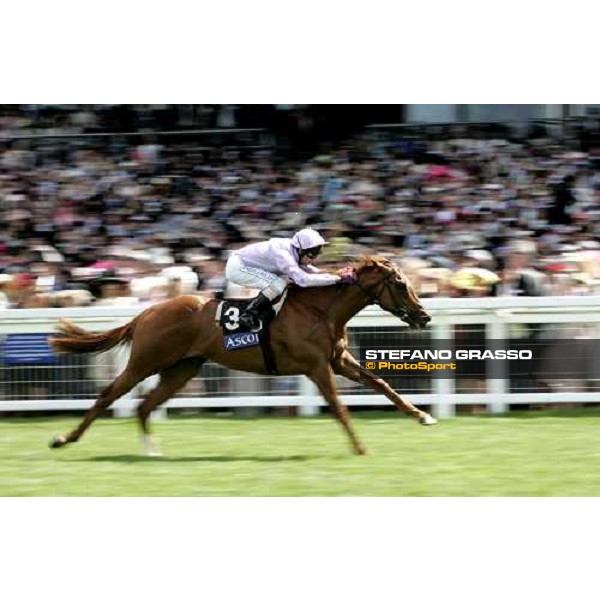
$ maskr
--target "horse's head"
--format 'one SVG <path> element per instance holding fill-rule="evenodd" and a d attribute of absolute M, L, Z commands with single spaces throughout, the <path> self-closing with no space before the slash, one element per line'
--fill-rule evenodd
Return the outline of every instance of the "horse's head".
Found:
<path fill-rule="evenodd" d="M 428 324 L 431 318 L 422 305 L 410 282 L 400 269 L 389 260 L 379 257 L 366 257 L 355 267 L 356 279 L 356 284 L 369 298 L 373 304 L 377 304 L 387 311 L 401 319 L 414 329 L 422 329 Z"/>

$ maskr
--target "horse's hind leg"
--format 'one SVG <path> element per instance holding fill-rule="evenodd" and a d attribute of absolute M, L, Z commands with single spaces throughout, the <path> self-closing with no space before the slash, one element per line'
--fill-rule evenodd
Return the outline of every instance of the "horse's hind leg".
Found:
<path fill-rule="evenodd" d="M 105 388 L 100 394 L 96 402 L 86 413 L 81 423 L 66 436 L 59 435 L 54 437 L 50 444 L 50 448 L 57 448 L 69 443 L 77 442 L 93 421 L 117 399 L 131 390 L 136 385 L 148 375 L 146 374 L 141 376 L 131 373 L 127 369 L 117 377 L 114 382 Z"/>
<path fill-rule="evenodd" d="M 151 391 L 144 396 L 144 400 L 137 406 L 137 412 L 142 431 L 144 448 L 147 455 L 152 456 L 156 456 L 160 455 L 151 438 L 148 422 L 151 412 L 170 398 L 180 389 L 185 385 L 185 383 L 195 375 L 206 360 L 201 357 L 190 357 L 179 362 L 167 369 L 159 373 L 160 381 L 158 385 Z"/>
<path fill-rule="evenodd" d="M 338 359 L 332 362 L 333 369 L 338 374 L 358 383 L 366 384 L 376 391 L 383 394 L 389 399 L 401 410 L 407 414 L 418 419 L 421 424 L 426 425 L 431 425 L 438 422 L 428 413 L 417 408 L 409 401 L 398 394 L 383 380 L 377 377 L 367 370 L 363 368 L 360 364 L 348 351 L 344 351 Z"/>

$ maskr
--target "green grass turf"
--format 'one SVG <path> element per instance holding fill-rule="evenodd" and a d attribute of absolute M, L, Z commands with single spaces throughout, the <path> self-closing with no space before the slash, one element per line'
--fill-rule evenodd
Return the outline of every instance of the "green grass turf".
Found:
<path fill-rule="evenodd" d="M 143 457 L 134 420 L 99 419 L 78 444 L 51 451 L 46 445 L 54 433 L 65 433 L 79 421 L 75 417 L 0 419 L 0 495 L 7 496 L 600 496 L 600 413 L 597 409 L 540 412 L 497 417 L 467 416 L 442 421 L 435 427 L 423 427 L 403 416 L 385 412 L 355 415 L 354 423 L 370 454 L 361 458 L 351 454 L 341 427 L 330 417 L 237 419 L 226 417 L 171 418 L 154 424 L 155 437 L 165 454 L 164 458 Z"/>

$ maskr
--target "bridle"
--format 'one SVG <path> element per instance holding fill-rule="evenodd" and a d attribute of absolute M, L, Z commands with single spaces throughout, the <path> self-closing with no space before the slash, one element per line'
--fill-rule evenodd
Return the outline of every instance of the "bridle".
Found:
<path fill-rule="evenodd" d="M 394 271 L 390 271 L 376 284 L 377 290 L 373 293 L 362 285 L 357 278 L 349 285 L 356 285 L 369 299 L 371 304 L 381 306 L 380 296 L 387 288 L 393 301 L 395 301 L 395 297 L 392 290 L 393 289 L 388 280 L 395 274 Z M 323 312 L 328 316 L 333 306 L 337 301 L 344 290 L 344 286 L 340 286 L 327 307 Z M 390 312 L 399 318 L 404 320 L 408 313 L 407 309 L 401 309 L 394 311 L 387 309 L 383 309 Z M 309 338 L 321 319 L 317 319 L 309 331 Z"/>
<path fill-rule="evenodd" d="M 394 271 L 390 271 L 373 287 L 377 288 L 372 292 L 361 284 L 357 277 L 353 283 L 369 298 L 371 304 L 379 306 L 383 308 L 392 314 L 402 319 L 408 316 L 408 310 L 404 308 L 393 310 L 386 309 L 382 307 L 380 298 L 384 291 L 387 290 L 394 305 L 398 304 L 394 293 L 394 289 L 389 280 L 395 273 Z"/>

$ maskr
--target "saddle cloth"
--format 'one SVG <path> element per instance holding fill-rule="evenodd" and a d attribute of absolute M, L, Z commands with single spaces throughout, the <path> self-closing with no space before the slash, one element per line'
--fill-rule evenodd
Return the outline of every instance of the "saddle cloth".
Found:
<path fill-rule="evenodd" d="M 215 314 L 215 320 L 221 327 L 223 334 L 223 348 L 228 351 L 261 345 L 265 354 L 266 362 L 273 363 L 269 340 L 269 325 L 280 311 L 287 295 L 287 289 L 262 317 L 262 328 L 257 332 L 251 332 L 239 322 L 239 316 L 252 299 L 237 299 L 233 298 L 220 301 Z M 274 371 L 274 367 L 268 365 L 270 371 Z"/>
<path fill-rule="evenodd" d="M 249 331 L 243 325 L 239 323 L 239 317 L 253 298 L 228 298 L 220 301 L 215 314 L 215 321 L 221 326 L 224 335 L 232 333 L 240 333 Z M 287 294 L 287 289 L 263 316 L 263 325 L 261 331 L 271 322 L 280 311 Z"/>

